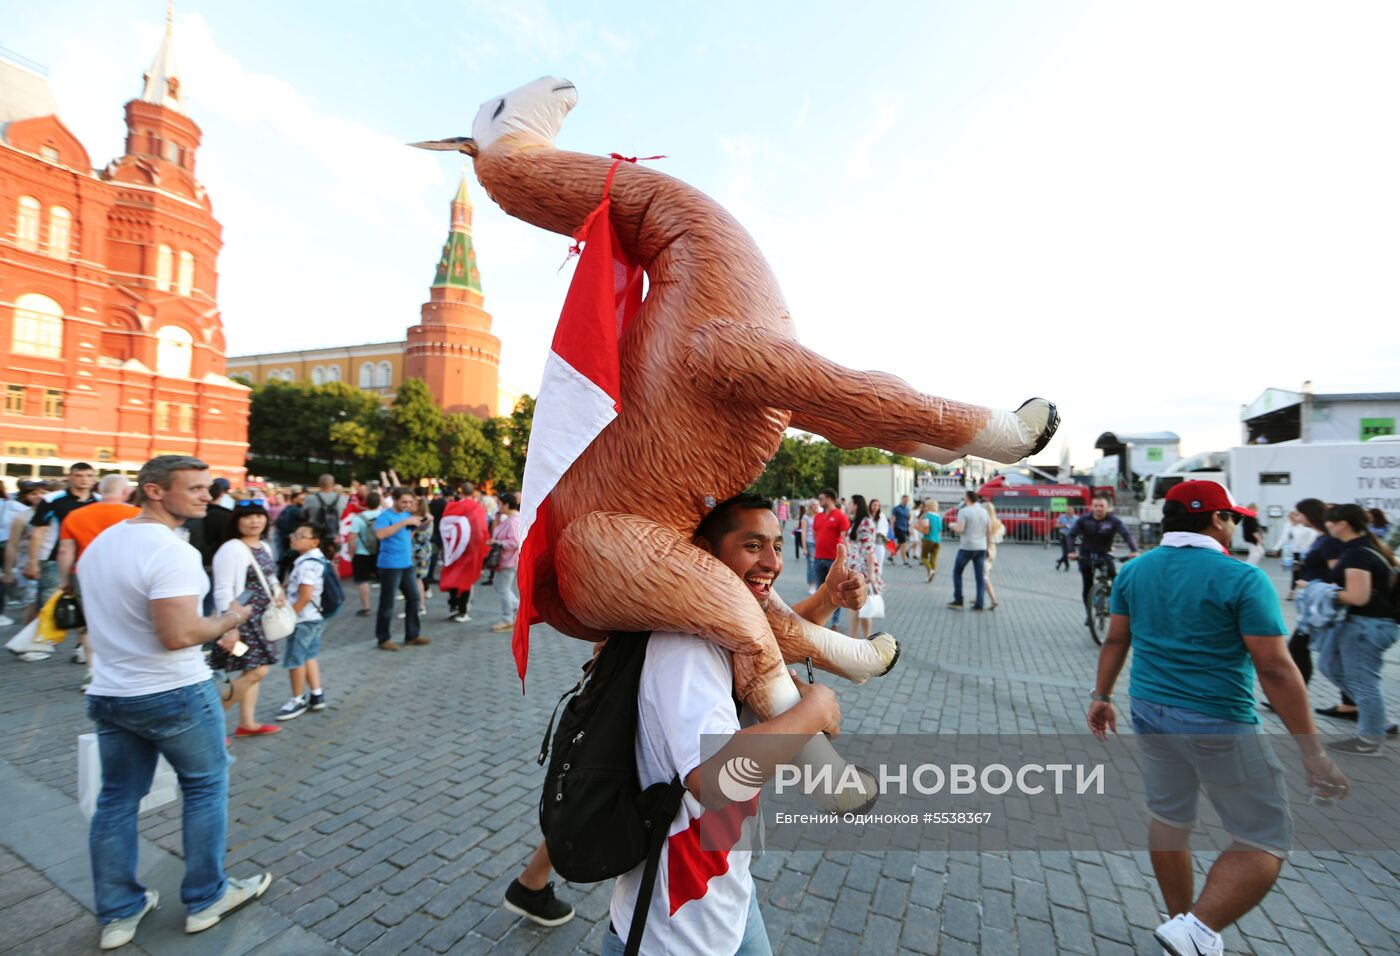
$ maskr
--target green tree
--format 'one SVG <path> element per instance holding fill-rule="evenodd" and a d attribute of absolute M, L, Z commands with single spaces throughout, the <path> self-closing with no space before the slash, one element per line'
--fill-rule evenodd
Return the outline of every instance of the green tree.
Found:
<path fill-rule="evenodd" d="M 485 424 L 472 416 L 455 413 L 446 415 L 440 445 L 440 469 L 438 474 L 454 483 L 464 480 L 476 482 L 491 480 L 503 457 L 502 448 L 487 437 Z"/>
<path fill-rule="evenodd" d="M 318 386 L 305 382 L 290 383 L 273 380 L 253 388 L 250 398 L 249 438 L 251 455 L 284 463 L 299 462 L 305 475 L 319 469 L 333 470 L 338 462 L 375 457 L 383 424 L 382 408 L 376 396 L 344 383 L 336 382 Z M 368 471 L 377 471 L 377 462 L 370 461 Z"/>
<path fill-rule="evenodd" d="M 785 436 L 764 472 L 754 484 L 754 491 L 769 497 L 786 496 L 790 498 L 813 497 L 823 486 L 824 462 L 826 443 L 817 441 L 809 433 L 798 436 Z"/>
<path fill-rule="evenodd" d="M 508 424 L 502 442 L 511 462 L 511 470 L 515 478 L 515 487 L 520 488 L 523 480 L 525 462 L 530 438 L 536 402 L 534 397 L 524 394 L 517 402 L 507 420 Z"/>
<path fill-rule="evenodd" d="M 446 425 L 444 413 L 437 407 L 425 383 L 420 379 L 409 378 L 401 385 L 389 410 L 385 427 L 384 448 L 386 462 L 404 481 L 412 481 L 422 477 L 437 477 L 442 463 L 440 445 Z"/>
<path fill-rule="evenodd" d="M 331 426 L 329 434 L 330 439 L 339 456 L 357 463 L 365 472 L 372 473 L 378 471 L 379 457 L 379 448 L 383 433 L 382 416 L 378 416 L 379 420 L 369 424 L 355 420 L 338 421 Z"/>

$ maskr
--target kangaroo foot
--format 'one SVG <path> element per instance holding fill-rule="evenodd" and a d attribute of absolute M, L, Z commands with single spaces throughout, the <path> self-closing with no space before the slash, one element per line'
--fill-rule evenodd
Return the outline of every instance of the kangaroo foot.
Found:
<path fill-rule="evenodd" d="M 1055 404 L 1040 398 L 1032 398 L 1014 412 L 995 411 L 966 447 L 964 452 L 996 461 L 1015 461 L 1036 454 L 1046 446 L 1058 428 L 1059 418 Z"/>
<path fill-rule="evenodd" d="M 785 661 L 790 664 L 800 664 L 810 657 L 815 667 L 859 684 L 889 672 L 899 655 L 899 646 L 895 637 L 883 632 L 875 635 L 869 640 L 858 640 L 807 621 L 787 607 L 775 593 L 766 611 L 766 616 Z"/>

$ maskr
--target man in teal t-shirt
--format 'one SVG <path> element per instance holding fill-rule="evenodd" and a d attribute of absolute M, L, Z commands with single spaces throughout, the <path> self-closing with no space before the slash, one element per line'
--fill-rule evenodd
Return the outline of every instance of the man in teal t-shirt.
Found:
<path fill-rule="evenodd" d="M 1283 768 L 1265 736 L 1259 734 L 1253 696 L 1256 674 L 1266 696 L 1302 751 L 1310 788 L 1320 795 L 1344 799 L 1348 783 L 1318 742 L 1302 677 L 1286 648 L 1286 628 L 1275 589 L 1263 571 L 1231 557 L 1227 549 L 1241 516 L 1251 513 L 1235 505 L 1222 485 L 1208 481 L 1185 481 L 1171 489 L 1163 506 L 1162 546 L 1125 565 L 1113 584 L 1110 631 L 1100 655 L 1096 684 L 1087 718 L 1090 730 L 1101 739 L 1117 727 L 1111 692 L 1132 648 L 1134 652 L 1130 684 L 1133 728 L 1138 737 L 1144 791 L 1151 816 L 1148 845 L 1165 906 L 1174 916 L 1155 930 L 1156 939 L 1168 953 L 1223 954 L 1220 932 L 1257 905 L 1273 885 L 1292 841 L 1293 825 L 1283 786 Z M 1202 787 L 1234 842 L 1212 867 L 1202 895 L 1193 902 L 1193 870 L 1189 840 Z"/>
<path fill-rule="evenodd" d="M 926 582 L 932 582 L 936 574 L 936 566 L 941 544 L 943 521 L 938 509 L 938 503 L 934 501 L 924 502 L 926 509 L 919 518 L 916 528 L 921 534 L 921 563 L 925 568 L 927 573 Z"/>

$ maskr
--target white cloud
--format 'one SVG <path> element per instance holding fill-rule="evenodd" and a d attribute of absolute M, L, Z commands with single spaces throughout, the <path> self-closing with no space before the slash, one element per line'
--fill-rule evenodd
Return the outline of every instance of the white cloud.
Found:
<path fill-rule="evenodd" d="M 880 104 L 870 129 L 853 143 L 847 159 L 847 177 L 852 180 L 867 178 L 872 172 L 872 150 L 894 127 L 900 111 L 899 101 L 888 101 Z"/>

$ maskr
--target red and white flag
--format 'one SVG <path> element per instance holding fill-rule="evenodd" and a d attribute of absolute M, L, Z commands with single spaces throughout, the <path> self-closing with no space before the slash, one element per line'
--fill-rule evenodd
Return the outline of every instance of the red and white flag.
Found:
<path fill-rule="evenodd" d="M 443 544 L 443 566 L 439 581 L 439 591 L 457 590 L 464 591 L 474 586 L 480 577 L 484 560 L 489 547 L 489 538 L 485 508 L 473 498 L 450 501 L 443 510 L 440 532 Z"/>
<path fill-rule="evenodd" d="M 349 535 L 353 533 L 358 535 L 363 533 L 362 528 L 363 523 L 353 516 L 364 510 L 356 496 L 350 496 L 339 520 L 339 533 L 341 545 L 337 563 L 337 572 L 340 578 L 352 577 L 353 568 L 353 554 L 349 542 Z"/>
<path fill-rule="evenodd" d="M 602 200 L 574 235 L 575 249 L 582 248 L 555 334 L 536 401 L 523 483 L 520 520 L 523 539 L 518 574 L 520 605 L 513 634 L 512 647 L 522 685 L 528 664 L 529 626 L 542 620 L 533 606 L 534 582 L 552 568 L 555 534 L 550 519 L 550 494 L 561 477 L 621 411 L 619 339 L 642 302 L 643 269 L 627 258 L 615 236 L 609 215 L 611 182 L 621 159 L 616 160 L 609 172 Z"/>

